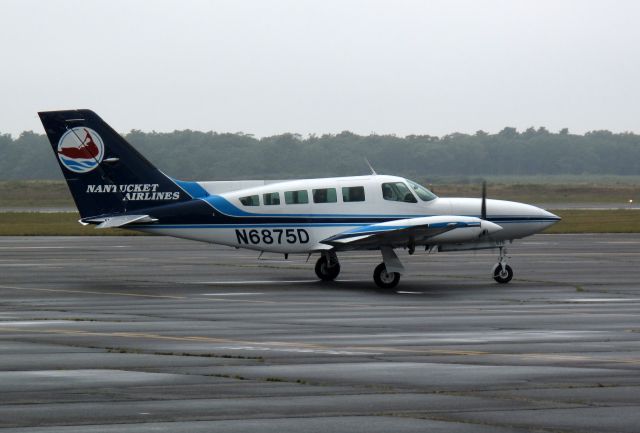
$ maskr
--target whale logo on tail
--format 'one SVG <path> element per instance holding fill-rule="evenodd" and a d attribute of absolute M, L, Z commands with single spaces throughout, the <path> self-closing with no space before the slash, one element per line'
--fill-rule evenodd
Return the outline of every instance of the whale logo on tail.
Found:
<path fill-rule="evenodd" d="M 58 143 L 57 150 L 58 157 L 61 162 L 68 170 L 78 173 L 86 173 L 95 169 L 100 163 L 104 156 L 104 144 L 102 139 L 96 131 L 86 127 L 76 127 L 69 130 L 63 134 Z"/>

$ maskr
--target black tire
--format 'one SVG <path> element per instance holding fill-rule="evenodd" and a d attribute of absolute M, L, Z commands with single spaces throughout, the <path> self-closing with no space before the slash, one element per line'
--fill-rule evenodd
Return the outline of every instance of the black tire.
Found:
<path fill-rule="evenodd" d="M 494 271 L 493 277 L 495 281 L 501 284 L 505 284 L 509 282 L 513 277 L 513 272 L 512 268 L 508 265 L 506 265 L 504 271 L 503 270 L 502 265 L 498 265 Z"/>
<path fill-rule="evenodd" d="M 333 266 L 329 267 L 326 257 L 323 254 L 317 261 L 315 267 L 315 272 L 318 277 L 319 278 L 324 281 L 333 281 L 339 275 L 340 271 L 340 264 L 336 261 Z"/>
<path fill-rule="evenodd" d="M 380 263 L 374 270 L 374 280 L 377 286 L 384 289 L 391 289 L 397 286 L 400 280 L 400 274 L 396 272 L 392 272 L 388 273 L 386 270 L 386 267 L 384 263 Z"/>

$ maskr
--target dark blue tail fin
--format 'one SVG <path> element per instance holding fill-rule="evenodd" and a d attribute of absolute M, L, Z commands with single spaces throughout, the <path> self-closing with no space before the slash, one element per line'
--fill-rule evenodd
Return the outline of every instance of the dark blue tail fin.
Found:
<path fill-rule="evenodd" d="M 39 115 L 60 166 L 82 218 L 127 213 L 141 209 L 147 209 L 161 205 L 186 201 L 191 199 L 175 182 L 156 168 L 96 114 L 89 110 L 60 111 L 40 112 Z"/>

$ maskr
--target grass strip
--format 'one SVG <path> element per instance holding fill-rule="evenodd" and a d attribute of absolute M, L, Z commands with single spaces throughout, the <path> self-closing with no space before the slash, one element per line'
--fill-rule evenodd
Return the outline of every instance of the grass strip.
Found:
<path fill-rule="evenodd" d="M 543 232 L 546 233 L 556 233 L 560 234 L 579 233 L 640 233 L 640 210 L 626 209 L 609 210 L 605 209 L 601 210 L 550 210 L 563 219 Z"/>
<path fill-rule="evenodd" d="M 80 217 L 78 213 L 74 212 L 56 212 L 48 213 L 26 212 L 8 212 L 4 213 L 0 213 L 0 236 L 120 236 L 141 235 L 141 233 L 133 231 L 118 229 L 96 229 L 95 226 L 83 226 L 78 221 Z"/>

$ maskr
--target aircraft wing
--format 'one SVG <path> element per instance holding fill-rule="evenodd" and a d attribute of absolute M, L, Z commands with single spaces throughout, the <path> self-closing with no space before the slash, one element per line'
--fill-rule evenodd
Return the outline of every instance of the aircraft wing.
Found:
<path fill-rule="evenodd" d="M 329 245 L 338 250 L 376 249 L 381 246 L 402 247 L 413 245 L 426 245 L 444 240 L 443 235 L 455 231 L 459 233 L 449 235 L 447 241 L 455 241 L 464 242 L 477 241 L 479 237 L 498 231 L 501 227 L 491 222 L 474 217 L 456 216 L 432 216 L 430 217 L 418 217 L 368 225 L 351 229 L 322 240 L 322 244 Z"/>

